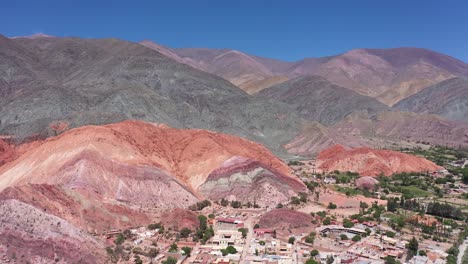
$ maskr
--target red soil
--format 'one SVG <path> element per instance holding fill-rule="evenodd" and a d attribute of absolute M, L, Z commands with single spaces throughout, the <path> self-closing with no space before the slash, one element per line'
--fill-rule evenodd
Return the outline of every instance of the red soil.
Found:
<path fill-rule="evenodd" d="M 184 228 L 188 228 L 194 231 L 199 227 L 199 223 L 198 216 L 195 212 L 183 209 L 177 208 L 163 215 L 161 219 L 161 223 L 167 228 L 171 228 L 174 230 L 180 230 Z"/>
<path fill-rule="evenodd" d="M 377 176 L 381 174 L 388 176 L 394 173 L 405 172 L 412 172 L 433 171 L 441 169 L 441 167 L 426 159 L 419 157 L 395 151 L 387 150 L 378 150 L 366 147 L 357 148 L 348 150 L 341 146 L 334 146 L 320 153 L 317 160 L 318 168 L 323 171 L 333 171 L 333 170 L 357 172 L 364 176 Z"/>
<path fill-rule="evenodd" d="M 324 160 L 332 158 L 342 153 L 346 152 L 346 150 L 343 146 L 338 144 L 339 145 L 335 145 L 322 151 L 321 151 L 317 157 L 317 159 L 322 160 Z"/>

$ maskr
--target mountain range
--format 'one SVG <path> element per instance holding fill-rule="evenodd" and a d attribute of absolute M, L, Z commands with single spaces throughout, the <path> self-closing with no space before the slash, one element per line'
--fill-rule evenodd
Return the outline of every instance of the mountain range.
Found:
<path fill-rule="evenodd" d="M 59 38 L 43 34 L 27 37 L 8 38 L 0 35 L 0 251 L 9 257 L 20 256 L 22 261 L 36 263 L 105 263 L 107 242 L 96 234 L 111 230 L 147 225 L 158 218 L 168 226 L 197 225 L 197 215 L 183 210 L 205 199 L 216 201 L 226 199 L 255 204 L 264 208 L 272 208 L 307 190 L 306 186 L 292 174 L 284 159 L 320 156 L 322 170 L 354 170 L 373 175 L 405 171 L 435 170 L 440 168 L 424 159 L 391 151 L 377 151 L 370 148 L 394 148 L 436 145 L 468 147 L 467 92 L 468 65 L 448 56 L 420 48 L 366 49 L 352 50 L 340 55 L 289 62 L 260 57 L 229 49 L 173 49 L 148 41 L 137 43 L 116 39 Z M 280 219 L 290 212 L 273 209 L 271 217 Z M 310 216 L 304 214 L 297 217 L 310 223 Z M 333 198 L 334 191 L 325 195 Z"/>
<path fill-rule="evenodd" d="M 468 78 L 464 77 L 454 77 L 426 88 L 420 92 L 406 98 L 398 102 L 393 108 L 398 109 L 405 111 L 428 114 L 436 114 L 450 119 L 468 122 Z"/>
<path fill-rule="evenodd" d="M 13 136 L 19 142 L 55 135 L 52 124 L 64 121 L 71 127 L 106 124 L 131 119 L 162 123 L 175 128 L 199 128 L 241 136 L 263 144 L 279 155 L 315 155 L 322 149 L 339 143 L 354 147 L 364 145 L 387 147 L 421 141 L 421 135 L 431 135 L 423 140 L 430 144 L 468 145 L 467 124 L 463 121 L 466 116 L 466 101 L 462 96 L 463 89 L 452 94 L 459 102 L 431 95 L 427 86 L 440 87 L 451 80 L 462 80 L 468 69 L 465 63 L 445 55 L 419 48 L 402 48 L 382 50 L 372 49 L 353 50 L 340 55 L 314 59 L 305 59 L 294 63 L 259 57 L 232 50 L 192 49 L 172 49 L 147 41 L 136 43 L 115 39 L 57 38 L 46 35 L 21 38 L 0 37 L 0 93 L 0 134 Z M 404 105 L 404 101 L 419 97 L 425 98 L 424 109 L 414 109 Z M 379 128 L 397 124 L 401 130 Z M 399 111 L 413 111 L 417 114 Z M 390 102 L 383 98 L 393 98 Z"/>
<path fill-rule="evenodd" d="M 367 49 L 357 49 L 337 55 L 320 58 L 308 58 L 294 62 L 288 62 L 254 56 L 236 50 L 224 49 L 205 49 L 201 48 L 175 49 L 166 48 L 145 40 L 141 44 L 158 50 L 181 62 L 225 78 L 249 93 L 255 93 L 274 84 L 302 75 L 318 75 L 324 77 L 334 84 L 350 89 L 360 94 L 373 97 L 390 106 L 405 98 L 418 92 L 431 85 L 455 76 L 468 76 L 468 66 L 463 62 L 449 56 L 428 50 L 419 48 Z"/>

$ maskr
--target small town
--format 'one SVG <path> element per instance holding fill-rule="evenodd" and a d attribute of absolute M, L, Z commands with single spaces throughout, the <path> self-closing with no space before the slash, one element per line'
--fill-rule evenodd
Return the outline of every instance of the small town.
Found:
<path fill-rule="evenodd" d="M 455 257 L 465 241 L 458 239 L 466 237 L 467 231 L 462 211 L 468 209 L 468 185 L 465 181 L 466 175 L 458 172 L 467 168 L 467 160 L 455 160 L 448 163 L 449 170 L 445 169 L 429 172 L 395 175 L 391 177 L 360 177 L 355 173 L 335 171 L 316 173 L 314 161 L 290 162 L 290 168 L 309 188 L 310 193 L 302 193 L 297 197 L 291 197 L 289 204 L 279 204 L 274 208 L 260 208 L 254 203 L 243 204 L 236 201 L 223 200 L 211 202 L 206 200 L 193 206 L 189 210 L 177 209 L 167 226 L 160 222 L 144 227 L 107 233 L 109 255 L 117 260 L 139 263 L 199 263 L 204 264 L 253 263 L 304 264 L 323 263 L 360 263 L 364 264 L 377 263 L 439 264 L 446 263 L 457 263 Z M 407 186 L 400 180 L 410 178 L 415 181 Z M 411 193 L 403 189 L 397 189 L 393 186 L 409 187 Z"/>

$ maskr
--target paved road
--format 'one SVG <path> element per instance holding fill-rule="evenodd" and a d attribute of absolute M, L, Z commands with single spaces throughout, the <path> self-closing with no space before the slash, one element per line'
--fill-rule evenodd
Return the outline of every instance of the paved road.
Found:
<path fill-rule="evenodd" d="M 463 258 L 464 255 L 468 245 L 468 237 L 459 247 L 459 253 L 457 259 L 457 264 L 462 264 Z"/>
<path fill-rule="evenodd" d="M 250 213 L 244 223 L 244 227 L 248 229 L 248 232 L 244 247 L 242 253 L 240 260 L 240 263 L 249 263 L 246 261 L 246 257 L 251 244 L 251 242 L 253 238 L 253 221 L 252 216 Z"/>

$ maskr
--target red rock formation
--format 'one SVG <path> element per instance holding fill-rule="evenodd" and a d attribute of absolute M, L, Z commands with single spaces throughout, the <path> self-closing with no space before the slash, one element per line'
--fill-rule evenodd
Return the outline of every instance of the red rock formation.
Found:
<path fill-rule="evenodd" d="M 294 229 L 303 228 L 310 229 L 313 225 L 311 222 L 313 219 L 311 215 L 304 213 L 296 211 L 289 209 L 283 208 L 281 209 L 276 209 L 269 212 L 265 214 L 260 218 L 259 223 L 260 228 L 263 228 L 275 230 Z"/>
<path fill-rule="evenodd" d="M 88 126 L 70 130 L 36 144 L 28 143 L 27 147 L 19 147 L 22 151 L 21 157 L 0 167 L 0 191 L 4 191 L 3 199 L 15 198 L 47 210 L 83 228 L 100 231 L 104 229 L 125 227 L 134 224 L 144 224 L 152 216 L 144 209 L 161 210 L 177 208 L 185 208 L 204 198 L 205 194 L 198 189 L 206 183 L 208 178 L 233 157 L 244 157 L 252 162 L 245 171 L 239 170 L 221 174 L 228 179 L 233 174 L 243 173 L 254 170 L 264 170 L 258 180 L 246 184 L 248 192 L 240 193 L 248 198 L 250 193 L 262 193 L 265 201 L 276 207 L 276 200 L 270 198 L 278 192 L 265 193 L 260 191 L 269 186 L 275 186 L 283 193 L 292 195 L 304 189 L 304 185 L 290 174 L 287 166 L 264 147 L 256 143 L 237 137 L 201 130 L 181 130 L 143 122 L 128 121 L 104 126 Z M 283 195 L 283 200 L 288 199 L 289 195 Z"/>
<path fill-rule="evenodd" d="M 231 200 L 238 200 L 238 201 L 255 203 L 261 206 L 275 206 L 279 203 L 289 199 L 289 197 L 299 191 L 304 191 L 303 185 L 296 180 L 258 161 L 243 157 L 235 156 L 223 162 L 222 166 L 210 173 L 204 184 L 200 186 L 199 190 L 207 197 L 214 200 L 219 200 L 223 198 Z"/>
<path fill-rule="evenodd" d="M 317 158 L 317 159 L 322 160 L 324 160 L 332 158 L 342 153 L 346 152 L 346 149 L 341 145 L 335 145 L 331 147 L 320 152 Z"/>
<path fill-rule="evenodd" d="M 401 172 L 411 172 L 434 171 L 442 168 L 427 159 L 407 154 L 389 150 L 378 150 L 366 147 L 364 147 L 346 150 L 341 146 L 335 146 L 322 152 L 321 152 L 318 157 L 317 165 L 320 170 L 327 171 L 333 171 L 333 170 L 357 172 L 364 176 L 377 176 L 381 174 L 388 175 Z"/>
<path fill-rule="evenodd" d="M 197 213 L 185 209 L 177 208 L 163 215 L 161 219 L 161 223 L 167 228 L 170 228 L 174 230 L 180 230 L 184 228 L 188 228 L 192 230 L 192 231 L 196 230 L 199 226 L 199 222 Z"/>

